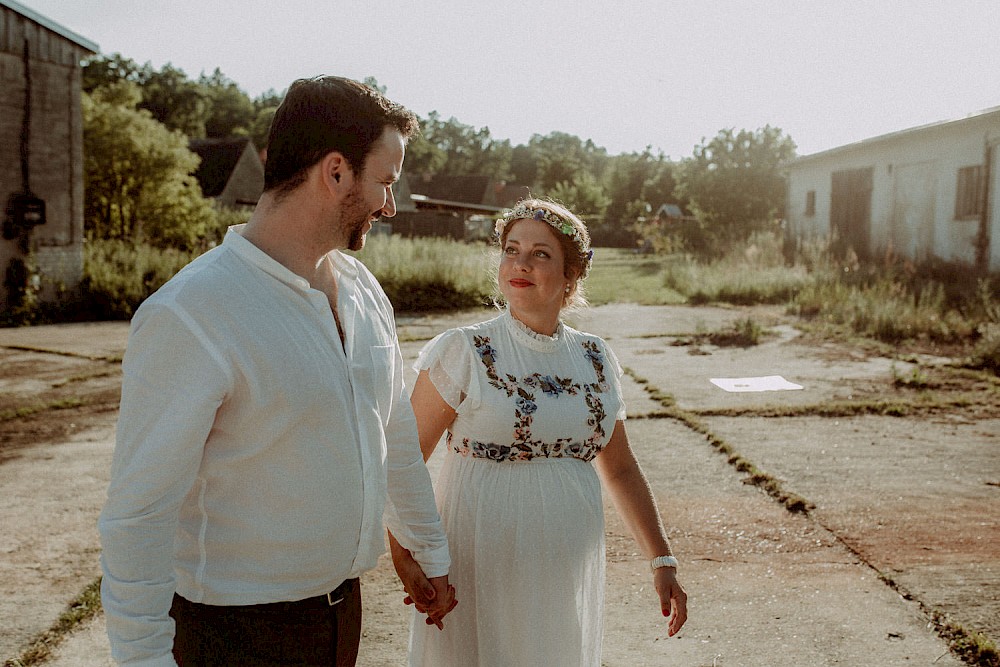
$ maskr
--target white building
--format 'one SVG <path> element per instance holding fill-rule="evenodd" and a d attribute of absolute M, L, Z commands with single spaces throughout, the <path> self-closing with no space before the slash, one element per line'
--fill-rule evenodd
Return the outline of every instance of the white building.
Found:
<path fill-rule="evenodd" d="M 877 258 L 888 254 L 919 260 L 931 258 L 961 262 L 993 271 L 1000 270 L 1000 106 L 956 120 L 946 121 L 896 132 L 799 158 L 790 163 L 786 211 L 789 233 L 797 240 L 816 238 L 831 239 L 838 250 L 853 249 L 861 259 Z"/>

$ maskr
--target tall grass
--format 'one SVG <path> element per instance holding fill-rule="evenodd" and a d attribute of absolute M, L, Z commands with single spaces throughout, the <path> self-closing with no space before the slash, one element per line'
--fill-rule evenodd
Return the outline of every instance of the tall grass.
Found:
<path fill-rule="evenodd" d="M 698 262 L 689 257 L 674 256 L 664 259 L 662 274 L 664 288 L 683 294 L 689 303 L 786 304 L 790 312 L 818 325 L 891 344 L 907 341 L 974 345 L 972 364 L 995 369 L 1000 363 L 1000 303 L 997 286 L 967 267 L 936 262 L 915 265 L 909 262 L 888 260 L 880 265 L 861 266 L 853 260 L 836 260 L 825 247 L 814 244 L 804 248 L 793 265 L 783 257 L 781 240 L 775 235 L 763 234 L 754 237 L 747 247 L 733 251 L 713 262 Z"/>
<path fill-rule="evenodd" d="M 370 235 L 363 250 L 355 254 L 376 276 L 397 311 L 412 312 L 471 308 L 488 305 L 496 292 L 494 267 L 497 255 L 481 244 L 468 244 L 440 238 L 425 238 L 409 239 L 398 236 Z"/>
<path fill-rule="evenodd" d="M 745 248 L 728 253 L 720 259 L 709 263 L 699 262 L 689 256 L 677 256 L 666 266 L 663 277 L 664 286 L 684 294 L 689 303 L 696 304 L 718 302 L 742 305 L 788 303 L 810 279 L 807 269 L 804 265 L 787 266 L 782 256 L 780 245 L 774 235 L 763 234 L 754 237 Z"/>
<path fill-rule="evenodd" d="M 645 304 L 714 303 L 745 304 L 785 304 L 790 312 L 837 335 L 845 332 L 892 344 L 914 341 L 966 345 L 971 366 L 1000 371 L 1000 275 L 985 279 L 966 268 L 941 264 L 914 265 L 895 261 L 868 267 L 836 260 L 821 246 L 806 248 L 792 265 L 785 262 L 779 237 L 765 234 L 755 237 L 749 245 L 712 262 L 700 262 L 683 255 L 640 255 L 625 249 L 596 248 L 593 266 L 585 288 L 589 300 L 594 305 L 624 301 Z M 491 302 L 495 294 L 496 251 L 485 246 L 432 238 L 407 239 L 396 236 L 372 235 L 357 256 L 375 273 L 399 313 L 480 307 Z M 50 308 L 44 320 L 87 319 L 124 319 L 130 317 L 141 302 L 198 254 L 111 241 L 92 241 L 85 246 L 85 277 L 76 297 Z"/>
<path fill-rule="evenodd" d="M 843 326 L 857 334 L 891 344 L 920 339 L 941 343 L 948 343 L 975 338 L 978 324 L 948 304 L 943 286 L 936 284 L 913 287 L 889 276 L 864 285 L 853 285 L 833 279 L 829 276 L 817 276 L 801 288 L 790 309 L 796 314 L 828 324 Z"/>

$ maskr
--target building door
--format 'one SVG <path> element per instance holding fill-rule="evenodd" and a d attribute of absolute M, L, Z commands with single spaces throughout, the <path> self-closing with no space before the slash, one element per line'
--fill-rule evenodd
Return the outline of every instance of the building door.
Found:
<path fill-rule="evenodd" d="M 912 260 L 925 260 L 934 254 L 936 174 L 934 161 L 905 165 L 897 165 L 893 170 L 893 206 L 889 239 L 893 251 Z"/>
<path fill-rule="evenodd" d="M 871 204 L 873 185 L 873 167 L 838 171 L 832 173 L 830 221 L 834 252 L 842 257 L 851 249 L 862 261 L 870 258 L 870 247 Z"/>

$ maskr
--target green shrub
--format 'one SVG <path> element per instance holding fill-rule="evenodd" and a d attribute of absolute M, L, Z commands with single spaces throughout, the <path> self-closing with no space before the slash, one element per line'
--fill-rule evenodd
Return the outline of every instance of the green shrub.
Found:
<path fill-rule="evenodd" d="M 478 244 L 469 244 L 441 238 L 420 238 L 410 239 L 397 236 L 369 235 L 364 249 L 355 254 L 376 276 L 396 310 L 400 312 L 412 312 L 472 308 L 488 305 L 496 293 L 495 274 L 497 255 Z"/>
<path fill-rule="evenodd" d="M 141 303 L 195 257 L 199 253 L 182 251 L 171 248 L 158 248 L 147 245 L 134 245 L 125 241 L 107 240 L 94 240 L 86 242 L 84 261 L 84 277 L 80 287 L 78 312 L 85 319 L 103 320 L 110 319 L 129 319 Z"/>

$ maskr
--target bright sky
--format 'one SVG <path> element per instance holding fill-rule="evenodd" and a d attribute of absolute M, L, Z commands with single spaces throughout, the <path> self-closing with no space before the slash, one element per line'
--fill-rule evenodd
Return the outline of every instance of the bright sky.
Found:
<path fill-rule="evenodd" d="M 22 4 L 99 45 L 103 54 L 117 53 L 158 69 L 169 61 L 193 79 L 218 68 L 252 97 L 272 88 L 281 93 L 294 78 L 324 74 L 376 78 L 392 98 L 424 117 L 432 110 L 477 128 L 488 127 L 492 137 L 525 144 L 532 135 L 561 131 L 592 140 L 613 154 L 653 148 L 677 160 L 691 155 L 695 146 L 726 128 L 753 130 L 768 125 L 783 129 L 804 155 L 886 133 L 967 115 L 1000 104 L 1000 3 L 995 0 L 855 0 L 850 2 L 785 0 L 279 0 L 18 0 Z"/>

